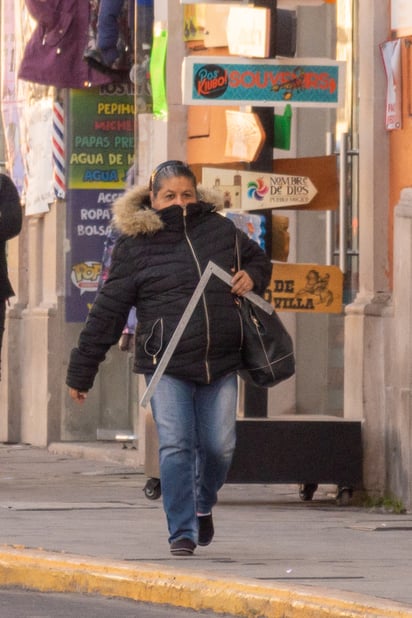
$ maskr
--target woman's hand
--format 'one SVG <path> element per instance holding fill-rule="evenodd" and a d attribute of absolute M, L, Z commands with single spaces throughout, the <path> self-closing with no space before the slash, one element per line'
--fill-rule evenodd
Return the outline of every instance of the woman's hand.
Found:
<path fill-rule="evenodd" d="M 242 296 L 254 289 L 252 288 L 255 286 L 253 281 L 246 271 L 242 270 L 238 270 L 235 274 L 232 279 L 232 285 L 231 292 L 236 295 Z"/>
<path fill-rule="evenodd" d="M 72 399 L 77 403 L 79 404 L 83 404 L 87 396 L 87 392 L 85 391 L 80 391 L 80 390 L 69 387 L 69 394 Z"/>

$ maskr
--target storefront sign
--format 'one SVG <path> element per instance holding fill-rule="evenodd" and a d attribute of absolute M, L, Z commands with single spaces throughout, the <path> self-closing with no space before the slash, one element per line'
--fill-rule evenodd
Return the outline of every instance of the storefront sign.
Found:
<path fill-rule="evenodd" d="M 68 188 L 73 189 L 123 189 L 127 172 L 133 162 L 134 150 L 134 109 L 133 96 L 128 92 L 129 84 L 109 84 L 98 89 L 84 90 L 70 90 L 69 110 L 70 118 L 70 136 L 68 140 Z"/>
<path fill-rule="evenodd" d="M 327 266 L 315 264 L 282 264 L 276 263 L 273 265 L 271 282 L 265 293 L 265 299 L 272 304 L 277 311 L 282 311 L 312 313 L 340 313 L 342 309 L 343 285 L 343 274 L 337 266 Z"/>
<path fill-rule="evenodd" d="M 121 195 L 122 191 L 101 191 L 80 189 L 67 191 L 67 228 L 70 239 L 70 250 L 67 254 L 66 269 L 67 274 L 66 285 L 66 322 L 84 322 L 97 292 L 105 239 L 109 230 L 111 219 L 111 205 L 114 200 Z"/>
<path fill-rule="evenodd" d="M 104 245 L 111 221 L 111 203 L 123 193 L 126 183 L 126 175 L 133 162 L 134 152 L 134 106 L 129 84 L 110 84 L 89 90 L 70 90 L 68 103 L 67 158 L 68 163 L 67 194 L 67 230 L 70 250 L 66 259 L 66 321 L 83 323 L 94 300 L 99 281 Z"/>
<path fill-rule="evenodd" d="M 344 78 L 344 63 L 332 60 L 298 59 L 286 59 L 260 60 L 240 58 L 202 56 L 193 56 L 184 58 L 183 67 L 183 103 L 191 105 L 224 105 L 243 104 L 273 107 L 276 102 L 287 102 L 296 107 L 337 107 L 342 102 Z"/>
<path fill-rule="evenodd" d="M 245 210 L 247 211 L 291 207 L 297 206 L 304 207 L 309 204 L 317 193 L 317 189 L 308 177 L 282 174 L 271 174 L 256 172 L 250 172 L 239 170 L 203 167 L 202 183 L 222 192 L 224 197 L 225 208 L 236 210 Z"/>

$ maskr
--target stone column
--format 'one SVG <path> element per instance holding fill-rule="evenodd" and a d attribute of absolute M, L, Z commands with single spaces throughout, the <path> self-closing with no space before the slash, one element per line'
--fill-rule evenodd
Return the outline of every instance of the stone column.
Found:
<path fill-rule="evenodd" d="M 359 0 L 359 35 L 360 39 L 359 68 L 359 132 L 360 237 L 359 241 L 360 253 L 359 292 L 354 302 L 346 308 L 345 329 L 345 363 L 344 414 L 347 419 L 363 419 L 364 460 L 364 484 L 367 491 L 380 493 L 384 490 L 386 465 L 385 452 L 385 375 L 384 371 L 386 318 L 390 304 L 390 292 L 387 271 L 388 240 L 387 233 L 389 198 L 389 139 L 384 125 L 386 90 L 386 80 L 378 45 L 387 38 L 390 23 L 389 2 L 378 3 L 373 0 Z"/>
<path fill-rule="evenodd" d="M 387 403 L 386 441 L 387 461 L 387 490 L 389 494 L 400 499 L 408 509 L 412 503 L 412 486 L 410 481 L 412 472 L 411 450 L 412 446 L 412 299 L 412 188 L 402 189 L 400 201 L 395 209 L 394 230 L 394 280 L 393 303 L 393 328 L 386 345 L 388 382 L 386 399 Z"/>

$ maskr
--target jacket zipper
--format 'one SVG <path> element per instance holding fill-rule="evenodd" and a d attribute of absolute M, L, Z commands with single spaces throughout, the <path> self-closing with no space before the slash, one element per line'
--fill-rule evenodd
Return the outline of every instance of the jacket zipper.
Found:
<path fill-rule="evenodd" d="M 202 295 L 202 301 L 204 309 L 206 326 L 207 338 L 206 353 L 205 364 L 207 380 L 207 383 L 210 383 L 211 379 L 210 373 L 210 369 L 208 360 L 210 344 L 210 326 L 206 300 L 204 292 Z M 183 210 L 183 214 L 184 234 L 194 259 L 195 263 L 198 273 L 200 279 L 202 275 L 202 271 L 193 246 L 187 232 L 186 221 L 186 206 Z"/>
<path fill-rule="evenodd" d="M 152 327 L 152 329 L 149 335 L 144 344 L 144 350 L 147 355 L 152 357 L 152 363 L 154 366 L 157 365 L 157 358 L 162 348 L 163 344 L 163 319 L 161 318 L 156 320 Z M 157 328 L 160 323 L 160 340 L 158 350 L 151 354 L 148 350 L 148 345 L 152 338 L 154 334 L 155 329 Z"/>

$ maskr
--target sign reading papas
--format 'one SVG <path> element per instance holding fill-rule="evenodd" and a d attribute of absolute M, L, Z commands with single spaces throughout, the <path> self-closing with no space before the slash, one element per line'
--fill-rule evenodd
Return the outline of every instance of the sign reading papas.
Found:
<path fill-rule="evenodd" d="M 134 128 L 135 110 L 132 92 L 127 84 L 112 84 L 97 88 L 82 90 L 70 90 L 69 97 L 70 125 L 68 144 L 68 189 L 116 190 L 124 188 L 127 171 L 133 162 L 134 152 Z"/>
<path fill-rule="evenodd" d="M 340 313 L 342 309 L 343 285 L 343 274 L 337 266 L 329 266 L 314 264 L 284 264 L 274 263 L 272 271 L 271 282 L 265 293 L 265 299 L 272 304 L 276 311 L 287 311 L 311 313 Z"/>

